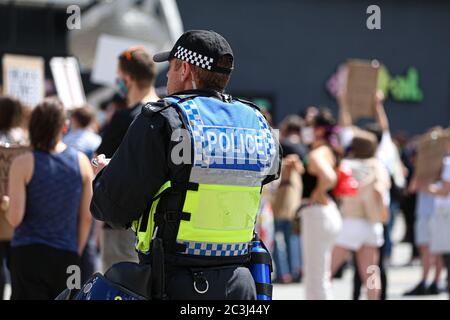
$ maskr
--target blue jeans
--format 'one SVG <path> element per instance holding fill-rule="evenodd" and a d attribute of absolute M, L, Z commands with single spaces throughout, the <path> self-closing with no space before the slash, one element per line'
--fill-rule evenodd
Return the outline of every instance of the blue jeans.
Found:
<path fill-rule="evenodd" d="M 284 275 L 288 274 L 294 277 L 298 275 L 302 263 L 301 258 L 301 246 L 300 237 L 297 235 L 292 233 L 292 222 L 288 220 L 275 220 L 275 240 L 274 253 L 273 255 L 276 268 L 276 275 L 279 280 Z M 277 233 L 282 233 L 282 240 L 278 239 Z"/>

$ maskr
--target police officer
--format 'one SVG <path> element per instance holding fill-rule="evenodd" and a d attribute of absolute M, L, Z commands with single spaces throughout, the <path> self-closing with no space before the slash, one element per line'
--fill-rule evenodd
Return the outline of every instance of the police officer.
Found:
<path fill-rule="evenodd" d="M 232 48 L 222 36 L 212 31 L 194 30 L 186 32 L 179 38 L 171 51 L 157 54 L 153 58 L 155 62 L 169 61 L 167 88 L 169 96 L 156 103 L 148 103 L 130 127 L 122 143 L 108 164 L 102 155 L 98 157 L 98 173 L 93 185 L 94 191 L 91 208 L 94 217 L 118 228 L 132 228 L 137 235 L 136 247 L 141 263 L 151 263 L 153 273 L 163 273 L 164 279 L 153 298 L 186 299 L 255 299 L 255 284 L 246 265 L 249 261 L 250 249 L 262 186 L 278 178 L 280 166 L 279 144 L 266 120 L 255 105 L 232 97 L 224 92 L 234 65 Z M 155 286 L 158 280 L 153 276 Z"/>

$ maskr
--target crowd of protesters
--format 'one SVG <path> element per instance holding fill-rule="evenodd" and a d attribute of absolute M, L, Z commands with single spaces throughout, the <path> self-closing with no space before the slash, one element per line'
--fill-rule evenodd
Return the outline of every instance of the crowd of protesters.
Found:
<path fill-rule="evenodd" d="M 90 161 L 98 154 L 103 154 L 108 158 L 112 157 L 126 133 L 129 126 L 146 102 L 159 100 L 154 87 L 156 71 L 150 55 L 141 47 L 128 49 L 120 55 L 117 70 L 117 94 L 100 106 L 98 112 L 91 106 L 87 105 L 67 111 L 57 98 L 49 97 L 33 108 L 24 107 L 18 100 L 7 97 L 0 97 L 0 148 L 17 149 L 18 154 L 10 164 L 6 161 L 2 164 L 9 173 L 7 192 L 1 199 L 0 216 L 0 299 L 3 295 L 7 276 L 5 270 L 9 270 L 11 286 L 11 299 L 54 299 L 67 285 L 68 267 L 79 266 L 81 273 L 81 284 L 96 271 L 104 271 L 119 261 L 138 261 L 134 246 L 134 234 L 129 230 L 114 230 L 93 220 L 89 208 L 92 192 L 93 169 Z"/>
<path fill-rule="evenodd" d="M 353 298 L 358 299 L 362 288 L 366 289 L 368 299 L 386 299 L 388 286 L 386 273 L 392 251 L 392 230 L 397 212 L 403 212 L 406 224 L 405 240 L 413 246 L 413 258 L 420 256 L 423 272 L 421 281 L 405 295 L 437 294 L 440 290 L 439 283 L 441 271 L 449 266 L 450 243 L 448 225 L 450 205 L 450 155 L 443 160 L 442 181 L 429 186 L 420 184 L 414 175 L 417 139 L 393 139 L 384 107 L 384 98 L 380 91 L 374 97 L 376 120 L 359 128 L 351 117 L 345 90 L 338 94 L 339 113 L 337 117 L 328 109 L 309 106 L 297 115 L 289 115 L 278 125 L 284 157 L 280 179 L 264 187 L 257 225 L 257 231 L 273 255 L 275 268 L 274 281 L 279 283 L 304 282 L 307 299 L 332 299 L 332 279 L 341 273 L 343 266 L 353 266 L 355 270 Z M 144 104 L 159 99 L 154 86 L 156 71 L 150 55 L 141 46 L 127 49 L 119 57 L 117 72 L 117 94 L 96 109 L 86 105 L 67 112 L 56 98 L 48 98 L 33 108 L 26 108 L 16 99 L 0 96 L 0 148 L 17 148 L 19 154 L 8 166 L 9 174 L 8 193 L 1 199 L 0 216 L 0 299 L 3 293 L 7 276 L 4 270 L 9 270 L 12 290 L 12 299 L 54 299 L 66 286 L 67 266 L 80 265 L 83 282 L 96 271 L 104 271 L 119 261 L 138 261 L 134 246 L 134 234 L 128 230 L 115 230 L 92 220 L 89 209 L 94 171 L 89 160 L 101 153 L 110 159 L 120 144 L 129 126 Z M 427 282 L 432 266 L 435 270 L 433 281 Z"/>
<path fill-rule="evenodd" d="M 274 281 L 281 284 L 304 280 L 306 299 L 332 299 L 332 279 L 342 274 L 342 267 L 354 266 L 353 299 L 359 299 L 363 287 L 369 299 L 387 299 L 388 280 L 387 269 L 391 265 L 392 245 L 392 233 L 396 215 L 403 212 L 406 229 L 403 241 L 412 244 L 412 261 L 419 257 L 423 269 L 421 281 L 404 295 L 432 295 L 449 290 L 449 279 L 444 287 L 439 282 L 444 266 L 449 270 L 450 236 L 450 196 L 449 157 L 443 159 L 442 180 L 430 186 L 420 185 L 414 174 L 418 138 L 414 137 L 408 140 L 401 134 L 397 140 L 391 136 L 388 118 L 384 108 L 384 94 L 379 90 L 374 96 L 375 120 L 358 127 L 350 113 L 345 90 L 340 90 L 337 99 L 339 110 L 336 120 L 329 109 L 310 106 L 295 115 L 289 115 L 279 124 L 280 140 L 284 154 L 281 179 L 266 187 L 263 193 L 263 204 L 258 222 L 259 231 L 270 245 L 276 268 Z M 296 262 L 295 255 L 301 254 L 300 265 Z M 434 277 L 429 279 L 431 268 L 435 267 Z"/>

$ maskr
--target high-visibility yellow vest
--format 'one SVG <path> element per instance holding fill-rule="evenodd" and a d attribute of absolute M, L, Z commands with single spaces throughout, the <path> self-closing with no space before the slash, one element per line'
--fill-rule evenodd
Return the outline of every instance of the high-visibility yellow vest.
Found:
<path fill-rule="evenodd" d="M 181 212 L 164 212 L 159 206 L 160 200 L 176 187 L 173 181 L 167 181 L 161 187 L 150 203 L 149 212 L 133 223 L 132 227 L 137 236 L 136 248 L 140 253 L 149 254 L 152 237 L 160 220 L 180 220 L 176 240 L 181 247 L 180 253 L 197 256 L 226 257 L 242 256 L 248 254 L 260 201 L 260 193 L 264 178 L 271 174 L 277 160 L 276 155 L 278 148 L 269 126 L 263 116 L 257 109 L 239 101 L 225 102 L 212 98 L 198 96 L 190 99 L 181 99 L 177 97 L 166 98 L 168 102 L 178 109 L 191 139 L 192 167 L 188 184 L 195 187 L 182 188 L 186 195 Z"/>

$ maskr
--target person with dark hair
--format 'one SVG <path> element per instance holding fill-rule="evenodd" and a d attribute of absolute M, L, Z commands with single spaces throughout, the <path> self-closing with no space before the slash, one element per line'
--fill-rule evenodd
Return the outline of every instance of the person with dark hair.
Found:
<path fill-rule="evenodd" d="M 28 144 L 27 134 L 20 126 L 23 119 L 23 107 L 19 100 L 9 97 L 0 95 L 0 148 L 8 148 L 11 152 L 14 148 L 19 152 L 20 148 Z M 6 220 L 4 215 L 4 211 L 0 206 L 0 299 L 2 301 L 7 277 L 7 269 L 9 265 L 10 249 L 10 243 L 13 231 L 12 228 Z M 4 172 L 8 172 L 10 161 L 2 161 L 0 171 Z M 1 177 L 0 184 L 8 181 L 1 181 L 5 178 L 5 174 L 0 174 Z M 0 186 L 0 192 L 6 192 L 5 187 Z M 0 199 L 0 204 L 2 208 L 4 204 L 2 199 Z"/>
<path fill-rule="evenodd" d="M 380 273 L 376 270 L 370 271 L 369 267 L 379 265 L 379 249 L 384 242 L 382 223 L 386 221 L 388 216 L 386 207 L 383 200 L 383 196 L 390 189 L 390 181 L 388 171 L 375 156 L 377 145 L 377 139 L 375 135 L 367 131 L 360 130 L 355 132 L 348 156 L 341 162 L 341 166 L 348 168 L 352 172 L 352 177 L 357 184 L 356 194 L 339 196 L 339 207 L 343 217 L 342 229 L 337 238 L 332 257 L 332 274 L 336 273 L 341 266 L 348 258 L 351 252 L 356 252 L 357 271 L 363 283 L 367 283 L 370 276 L 373 286 L 367 286 L 368 299 L 375 300 L 379 299 L 381 286 Z"/>
<path fill-rule="evenodd" d="M 387 221 L 383 224 L 384 242 L 380 249 L 380 255 L 379 264 L 380 268 L 382 285 L 380 299 L 385 300 L 387 296 L 387 287 L 388 285 L 385 265 L 390 257 L 392 249 L 391 233 L 394 221 L 394 215 L 399 207 L 399 199 L 391 196 L 401 194 L 400 189 L 406 186 L 405 169 L 400 158 L 400 154 L 391 137 L 389 122 L 384 106 L 384 94 L 380 89 L 374 95 L 375 117 L 376 122 L 366 124 L 363 128 L 375 135 L 378 142 L 378 146 L 375 155 L 387 169 L 389 173 L 391 181 L 391 189 L 386 192 L 383 197 L 385 204 L 389 209 L 389 216 Z M 355 129 L 359 129 L 352 126 L 353 120 L 349 108 L 346 90 L 343 87 L 338 94 L 339 114 L 339 123 L 341 127 L 340 138 L 342 144 L 344 148 L 349 147 L 354 136 Z M 361 281 L 358 272 L 355 272 L 354 287 L 354 298 L 357 299 L 360 294 Z M 392 192 L 397 189 L 399 192 Z"/>
<path fill-rule="evenodd" d="M 91 127 L 95 119 L 95 114 L 91 106 L 83 106 L 72 111 L 70 119 L 71 119 L 70 130 L 63 138 L 63 142 L 68 145 L 73 147 L 78 150 L 84 153 L 89 159 L 93 158 L 95 152 L 99 146 L 101 142 L 101 137 L 94 132 Z"/>
<path fill-rule="evenodd" d="M 290 115 L 283 120 L 280 125 L 280 141 L 283 151 L 282 176 L 273 197 L 272 206 L 274 218 L 275 233 L 283 237 L 275 236 L 273 256 L 276 270 L 276 281 L 282 283 L 287 283 L 300 280 L 302 272 L 301 269 L 301 249 L 299 236 L 293 232 L 296 215 L 299 208 L 302 194 L 302 186 L 300 176 L 303 170 L 302 162 L 306 157 L 308 151 L 306 146 L 303 145 L 301 139 L 301 132 L 304 122 L 298 115 Z"/>
<path fill-rule="evenodd" d="M 5 96 L 0 96 L 0 145 L 23 145 L 27 144 L 27 138 L 25 133 L 20 127 L 22 120 L 23 111 L 23 107 L 21 103 L 17 100 L 13 98 Z"/>
<path fill-rule="evenodd" d="M 10 224 L 16 228 L 11 245 L 12 300 L 35 299 L 54 299 L 66 286 L 68 266 L 78 266 L 80 256 L 86 244 L 92 219 L 89 208 L 89 204 L 92 194 L 92 184 L 93 172 L 89 161 L 85 155 L 66 145 L 62 141 L 63 134 L 67 129 L 66 117 L 62 104 L 56 98 L 47 98 L 32 111 L 29 127 L 32 150 L 14 159 L 10 169 L 8 208 L 6 215 Z"/>
<path fill-rule="evenodd" d="M 131 125 L 123 141 L 109 163 L 102 154 L 96 158 L 98 164 L 91 207 L 93 216 L 118 228 L 132 228 L 137 236 L 136 247 L 142 264 L 152 264 L 152 299 L 256 299 L 256 290 L 263 295 L 271 295 L 270 285 L 256 285 L 248 267 L 262 187 L 279 177 L 281 156 L 277 139 L 257 106 L 249 102 L 234 98 L 224 92 L 234 66 L 233 52 L 228 42 L 215 31 L 192 30 L 183 33 L 170 51 L 157 54 L 153 57 L 155 62 L 168 61 L 167 84 L 168 96 L 156 103 L 149 103 Z"/>
<path fill-rule="evenodd" d="M 157 101 L 159 99 L 156 93 L 154 86 L 156 75 L 156 67 L 150 55 L 144 47 L 131 47 L 120 54 L 118 58 L 117 75 L 116 83 L 118 92 L 127 102 L 127 108 L 115 111 L 110 122 L 103 132 L 102 137 L 102 141 L 95 154 L 103 154 L 108 158 L 112 157 L 121 143 L 130 125 L 133 121 L 140 113 L 145 103 Z M 102 233 L 102 262 L 104 271 L 112 265 L 121 261 L 137 261 L 138 258 L 132 246 L 134 242 L 134 234 L 129 230 L 114 230 L 105 223 Z"/>
<path fill-rule="evenodd" d="M 331 112 L 327 109 L 320 109 L 314 120 L 314 141 L 311 145 L 307 161 L 306 171 L 303 175 L 303 198 L 300 213 L 302 221 L 304 274 L 306 298 L 312 300 L 332 299 L 331 283 L 330 279 L 331 271 L 331 251 L 342 224 L 341 217 L 335 202 L 329 194 L 337 182 L 337 176 L 336 171 L 338 160 L 335 149 L 336 145 L 335 128 L 336 122 Z"/>
<path fill-rule="evenodd" d="M 430 250 L 430 245 L 432 234 L 430 226 L 432 217 L 436 211 L 436 203 L 439 201 L 434 193 L 430 193 L 425 189 L 419 187 L 421 183 L 416 176 L 412 176 L 408 190 L 416 193 L 416 198 L 414 230 L 414 237 L 415 243 L 418 248 L 422 270 L 421 279 L 414 287 L 404 293 L 405 296 L 412 296 L 435 295 L 439 294 L 439 282 L 443 268 L 443 261 L 441 256 L 433 254 Z M 428 279 L 434 268 L 434 273 L 433 280 L 428 285 Z M 441 130 L 441 127 L 430 128 L 428 132 L 432 132 L 436 130 Z"/>
<path fill-rule="evenodd" d="M 99 146 L 102 138 L 91 129 L 95 119 L 95 114 L 91 106 L 86 105 L 75 109 L 71 113 L 70 131 L 63 137 L 63 142 L 69 146 L 74 148 L 83 153 L 90 159 L 92 159 L 96 150 Z M 94 220 L 91 226 L 87 244 L 81 256 L 81 260 L 80 264 L 82 277 L 81 278 L 83 282 L 95 272 L 99 269 L 98 264 L 97 242 L 96 239 L 97 234 Z"/>

